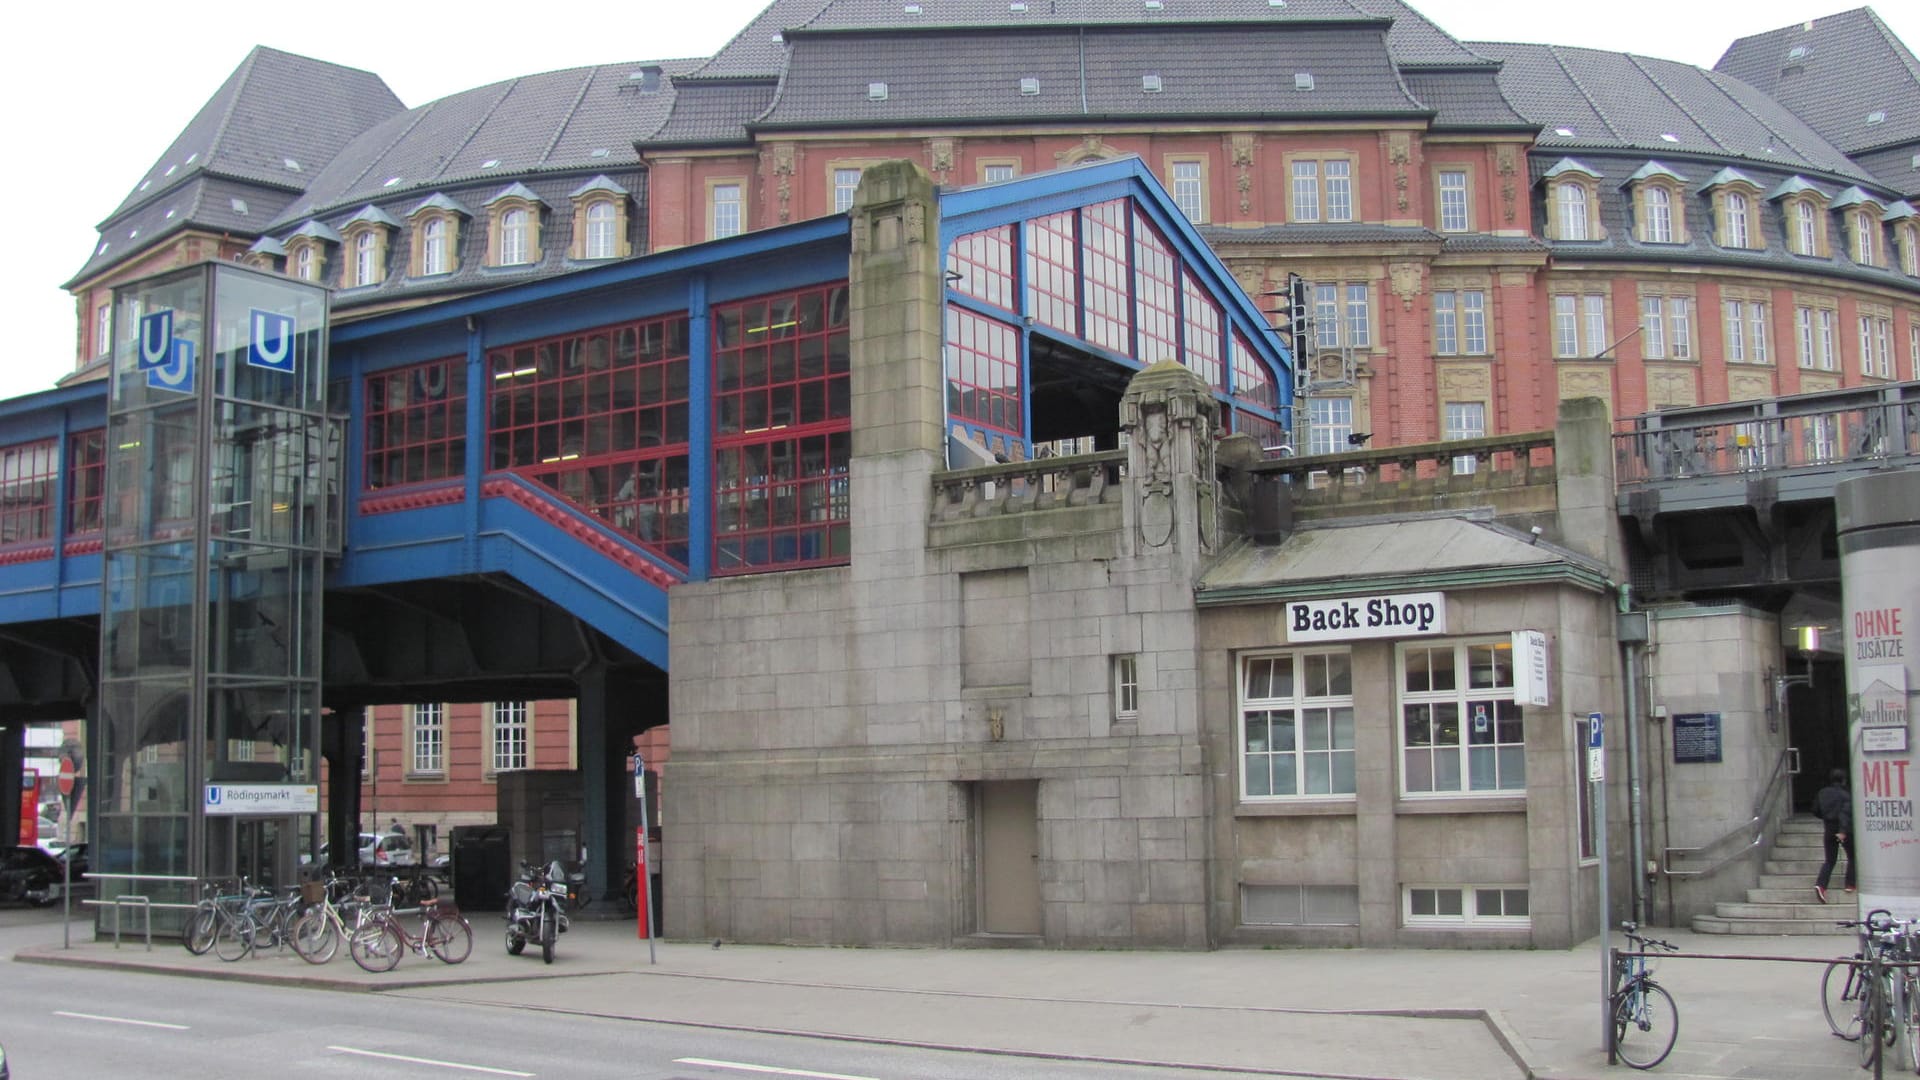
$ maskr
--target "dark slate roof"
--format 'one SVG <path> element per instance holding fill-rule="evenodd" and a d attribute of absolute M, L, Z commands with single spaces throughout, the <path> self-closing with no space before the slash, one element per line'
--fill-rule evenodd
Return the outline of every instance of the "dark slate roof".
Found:
<path fill-rule="evenodd" d="M 777 76 L 785 65 L 786 49 L 781 37 L 783 31 L 809 22 L 830 0 L 773 0 L 758 16 L 724 45 L 717 53 L 694 73 L 701 77 Z"/>
<path fill-rule="evenodd" d="M 1332 244 L 1347 243 L 1377 245 L 1386 244 L 1439 244 L 1442 239 L 1441 235 L 1427 228 L 1415 226 L 1394 226 L 1366 223 L 1340 224 L 1274 224 L 1250 228 L 1201 225 L 1197 229 L 1210 245 L 1220 248 L 1241 244 Z"/>
<path fill-rule="evenodd" d="M 250 236 L 265 228 L 294 197 L 293 193 L 199 173 L 184 183 L 169 187 L 162 196 L 140 205 L 100 227 L 99 238 L 87 261 L 66 285 L 72 286 L 189 227 L 215 232 Z"/>
<path fill-rule="evenodd" d="M 182 131 L 110 217 L 109 221 L 139 204 L 162 197 L 167 187 L 199 172 L 220 174 L 298 191 L 351 140 L 381 120 L 404 111 L 404 106 L 378 75 L 261 46 L 255 47 Z M 285 165 L 289 158 L 300 165 L 297 171 Z"/>
<path fill-rule="evenodd" d="M 1730 77 L 1686 64 L 1623 53 L 1563 46 L 1474 42 L 1471 49 L 1502 61 L 1498 84 L 1518 111 L 1542 128 L 1537 145 L 1542 152 L 1591 148 L 1633 148 L 1669 156 L 1684 152 L 1720 158 L 1734 157 L 1796 168 L 1808 168 L 1855 179 L 1867 179 L 1847 157 L 1797 117 L 1750 86 Z"/>
<path fill-rule="evenodd" d="M 1500 91 L 1495 70 L 1488 66 L 1482 68 L 1420 69 L 1403 72 L 1404 81 L 1415 98 L 1436 112 L 1432 128 L 1438 131 L 1504 129 L 1535 131 L 1539 127 L 1519 114 Z"/>
<path fill-rule="evenodd" d="M 1404 67 L 1451 66 L 1455 65 L 1482 66 L 1488 61 L 1470 47 L 1454 38 L 1413 8 L 1397 0 L 1351 0 L 1355 6 L 1370 14 L 1391 18 L 1394 22 L 1388 36 L 1389 47 L 1397 63 Z"/>
<path fill-rule="evenodd" d="M 1546 252 L 1547 245 L 1532 237 L 1495 236 L 1486 234 L 1469 233 L 1465 234 L 1453 234 L 1445 236 L 1442 249 L 1444 254 L 1494 252 L 1499 253 Z"/>
<path fill-rule="evenodd" d="M 1379 24 L 1344 26 L 1097 27 L 1088 29 L 978 30 L 794 35 L 790 61 L 775 104 L 754 127 L 853 125 L 972 120 L 1027 122 L 1058 119 L 1257 116 L 1264 118 L 1355 116 L 1424 117 L 1429 111 L 1409 96 L 1388 55 Z M 1160 74 L 1163 91 L 1149 94 L 1141 89 L 1143 74 Z M 1295 73 L 1313 74 L 1315 90 L 1295 90 Z M 870 100 L 869 83 L 887 83 L 886 100 Z M 1038 78 L 1038 94 L 1022 94 L 1021 81 Z"/>
<path fill-rule="evenodd" d="M 1671 261 L 1687 265 L 1717 264 L 1804 274 L 1816 273 L 1911 290 L 1912 280 L 1894 269 L 1858 265 L 1847 259 L 1841 220 L 1836 214 L 1829 223 L 1833 252 L 1829 259 L 1792 254 L 1786 246 L 1786 223 L 1771 203 L 1758 216 L 1758 232 L 1765 246 L 1759 249 L 1727 249 L 1713 243 L 1711 198 L 1706 189 L 1713 177 L 1691 168 L 1681 169 L 1693 179 L 1684 186 L 1688 242 L 1683 244 L 1644 244 L 1634 237 L 1630 191 L 1622 190 L 1614 178 L 1625 179 L 1647 163 L 1644 155 L 1604 157 L 1593 153 L 1585 160 L 1610 179 L 1600 183 L 1600 222 L 1606 233 L 1605 240 L 1578 242 L 1548 241 L 1547 246 L 1559 260 L 1614 259 L 1654 262 Z M 1797 175 L 1775 168 L 1752 166 L 1741 169 L 1766 192 Z M 1536 221 L 1544 221 L 1546 188 L 1537 184 L 1532 188 Z M 1530 165 L 1536 179 L 1546 164 L 1535 158 Z M 1821 189 L 1830 196 L 1836 193 L 1831 184 Z"/>
<path fill-rule="evenodd" d="M 1878 183 L 1910 200 L 1920 199 L 1920 146 L 1908 145 L 1857 155 L 1854 160 L 1863 169 L 1872 175 Z"/>
<path fill-rule="evenodd" d="M 1762 90 L 1811 125 L 1835 145 L 1851 153 L 1920 140 L 1920 62 L 1870 8 L 1862 8 L 1738 39 L 1714 67 Z M 1878 111 L 1883 120 L 1870 123 L 1869 116 Z"/>
<path fill-rule="evenodd" d="M 676 79 L 676 100 L 669 118 L 659 129 L 644 141 L 648 148 L 671 145 L 697 145 L 749 141 L 745 124 L 763 114 L 773 99 L 778 83 L 774 78 L 756 77 L 733 79 Z"/>
<path fill-rule="evenodd" d="M 389 276 L 377 285 L 335 290 L 332 302 L 335 309 L 349 309 L 375 304 L 381 305 L 505 285 L 608 261 L 579 262 L 569 258 L 573 237 L 569 194 L 582 186 L 581 175 L 556 173 L 525 176 L 520 181 L 548 209 L 543 213 L 540 243 L 542 258 L 538 263 L 499 268 L 484 266 L 488 229 L 475 222 L 458 231 L 457 269 L 449 274 L 415 278 L 406 274 L 415 226 L 405 218 L 388 245 Z M 645 227 L 647 222 L 644 178 L 632 168 L 604 177 L 613 189 L 634 193 L 627 217 L 633 252 L 646 251 Z M 448 186 L 440 190 L 445 197 L 467 206 L 482 206 L 502 189 L 498 178 L 485 178 L 461 187 Z M 318 222 L 338 232 L 359 211 L 357 206 L 323 215 Z M 347 260 L 336 255 L 328 261 L 326 285 L 336 285 Z M 412 208 L 418 197 L 388 204 L 398 211 Z M 290 236 L 303 221 L 288 224 L 281 236 Z"/>
<path fill-rule="evenodd" d="M 701 64 L 697 59 L 622 63 L 569 69 L 519 77 L 451 95 L 393 117 L 352 141 L 308 186 L 307 193 L 276 220 L 275 227 L 351 204 L 402 202 L 411 205 L 422 193 L 475 181 L 496 190 L 504 178 L 558 170 L 607 170 L 635 164 L 634 137 L 654 130 L 666 119 L 674 97 L 671 78 L 660 80 L 658 90 L 642 91 L 630 77 L 645 67 L 661 67 L 668 76 L 680 75 Z"/>

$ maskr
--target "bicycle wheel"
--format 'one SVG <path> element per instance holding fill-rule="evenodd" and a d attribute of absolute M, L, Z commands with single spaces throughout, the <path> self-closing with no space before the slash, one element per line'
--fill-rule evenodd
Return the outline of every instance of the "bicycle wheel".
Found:
<path fill-rule="evenodd" d="M 386 922 L 377 922 L 356 933 L 349 939 L 349 953 L 357 965 L 370 972 L 383 972 L 392 970 L 400 960 L 404 947 L 400 933 L 396 928 Z"/>
<path fill-rule="evenodd" d="M 187 951 L 196 956 L 206 954 L 213 947 L 218 918 L 214 905 L 210 901 L 201 903 L 190 917 L 183 931 L 182 942 Z"/>
<path fill-rule="evenodd" d="M 426 933 L 427 948 L 439 959 L 448 964 L 458 964 L 467 959 L 471 952 L 473 938 L 470 923 L 461 915 L 444 915 L 434 919 L 429 923 Z"/>
<path fill-rule="evenodd" d="M 281 913 L 273 907 L 265 907 L 251 913 L 253 933 L 251 947 L 254 951 L 264 951 L 275 947 L 281 939 L 277 931 L 277 924 Z"/>
<path fill-rule="evenodd" d="M 254 928 L 251 917 L 243 912 L 232 917 L 221 919 L 214 935 L 213 950 L 221 960 L 231 962 L 241 959 L 252 951 L 254 936 Z"/>
<path fill-rule="evenodd" d="M 1920 1002 L 1915 999 L 1920 996 L 1920 987 L 1912 974 L 1903 974 L 1899 980 L 1898 1020 L 1899 1038 L 1907 1067 L 1920 1073 Z"/>
<path fill-rule="evenodd" d="M 306 961 L 316 965 L 328 963 L 337 952 L 339 937 L 325 907 L 317 905 L 309 908 L 299 916 L 293 928 L 291 941 L 294 951 Z"/>
<path fill-rule="evenodd" d="M 419 903 L 436 899 L 440 896 L 441 890 L 437 879 L 429 874 L 418 874 L 414 880 L 414 891 Z"/>
<path fill-rule="evenodd" d="M 1862 983 L 1856 967 L 1848 961 L 1835 961 L 1827 966 L 1821 979 L 1821 995 L 1824 1014 L 1833 1034 L 1849 1041 L 1857 1040 L 1861 1033 L 1861 1019 L 1859 1005 L 1860 991 Z"/>
<path fill-rule="evenodd" d="M 1664 988 L 1649 980 L 1630 986 L 1615 997 L 1614 1020 L 1615 1052 L 1621 1062 L 1638 1069 L 1650 1069 L 1665 1061 L 1677 1037 L 1677 1007 Z"/>
<path fill-rule="evenodd" d="M 1885 1048 L 1892 1045 L 1895 1033 L 1889 1015 L 1890 983 L 1885 979 L 1863 978 L 1859 1009 L 1863 1037 L 1858 1040 L 1862 1069 L 1872 1069 Z"/>

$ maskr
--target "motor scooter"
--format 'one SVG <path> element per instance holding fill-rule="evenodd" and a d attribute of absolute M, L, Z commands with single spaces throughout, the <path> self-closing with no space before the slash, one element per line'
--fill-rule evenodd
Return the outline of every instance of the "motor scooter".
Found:
<path fill-rule="evenodd" d="M 536 866 L 522 862 L 520 875 L 509 890 L 506 914 L 505 944 L 508 955 L 520 955 L 529 943 L 539 945 L 544 963 L 552 964 L 557 936 L 570 928 L 566 910 L 568 893 L 563 868 L 556 862 L 547 866 Z"/>

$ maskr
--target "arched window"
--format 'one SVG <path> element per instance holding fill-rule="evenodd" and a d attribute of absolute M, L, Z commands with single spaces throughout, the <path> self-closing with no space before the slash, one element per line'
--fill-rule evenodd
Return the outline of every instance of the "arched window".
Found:
<path fill-rule="evenodd" d="M 527 252 L 528 212 L 523 209 L 509 210 L 502 216 L 500 230 L 500 252 L 498 261 L 500 265 L 518 265 L 528 261 Z"/>
<path fill-rule="evenodd" d="M 1570 182 L 1559 184 L 1556 189 L 1559 231 L 1558 240 L 1583 241 L 1589 239 L 1587 193 L 1585 188 L 1578 184 Z"/>
<path fill-rule="evenodd" d="M 1793 203 L 1793 211 L 1796 238 L 1795 253 L 1806 255 L 1817 255 L 1817 223 L 1813 206 L 1804 200 Z"/>
<path fill-rule="evenodd" d="M 1671 196 L 1665 188 L 1649 186 L 1644 192 L 1643 203 L 1646 213 L 1644 241 L 1652 243 L 1672 243 L 1674 238 Z"/>
<path fill-rule="evenodd" d="M 1876 246 L 1875 241 L 1878 225 L 1870 213 L 1864 210 L 1858 210 L 1854 214 L 1855 232 L 1855 261 L 1862 265 L 1876 265 Z"/>
<path fill-rule="evenodd" d="M 448 269 L 446 246 L 446 224 L 443 219 L 435 218 L 426 222 L 423 227 L 423 244 L 421 256 L 421 271 L 424 276 L 446 273 Z"/>
<path fill-rule="evenodd" d="M 313 248 L 309 245 L 304 245 L 299 248 L 295 257 L 295 277 L 301 280 L 308 281 L 315 280 Z"/>
<path fill-rule="evenodd" d="M 376 282 L 377 264 L 377 242 L 373 233 L 371 229 L 360 233 L 355 240 L 355 271 L 354 284 L 358 286 L 368 285 Z"/>
<path fill-rule="evenodd" d="M 602 259 L 614 257 L 616 253 L 615 212 L 613 204 L 602 201 L 593 204 L 586 210 L 587 234 L 584 254 L 586 259 Z"/>
<path fill-rule="evenodd" d="M 1750 240 L 1750 204 L 1746 194 L 1731 191 L 1726 193 L 1724 202 L 1725 218 L 1725 234 L 1726 246 L 1738 248 L 1748 248 L 1752 246 Z"/>

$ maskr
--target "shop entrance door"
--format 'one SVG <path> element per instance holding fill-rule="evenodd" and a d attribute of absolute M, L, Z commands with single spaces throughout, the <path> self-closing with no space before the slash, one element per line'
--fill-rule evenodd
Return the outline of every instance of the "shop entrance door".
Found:
<path fill-rule="evenodd" d="M 1037 781 L 982 782 L 978 785 L 980 930 L 984 933 L 1038 935 L 1041 929 L 1037 811 Z"/>
<path fill-rule="evenodd" d="M 229 878 L 244 878 L 253 884 L 272 887 L 292 884 L 296 880 L 295 853 L 298 849 L 298 818 L 291 816 L 231 816 L 207 818 L 208 848 L 207 868 L 211 876 Z"/>
<path fill-rule="evenodd" d="M 1837 661 L 1817 660 L 1796 674 L 1811 670 L 1811 685 L 1792 685 L 1787 688 L 1785 699 L 1790 745 L 1799 750 L 1799 773 L 1792 778 L 1793 809 L 1800 812 L 1811 812 L 1818 789 L 1826 785 L 1830 769 L 1849 769 L 1848 733 L 1844 708 L 1845 680 L 1843 665 Z"/>

